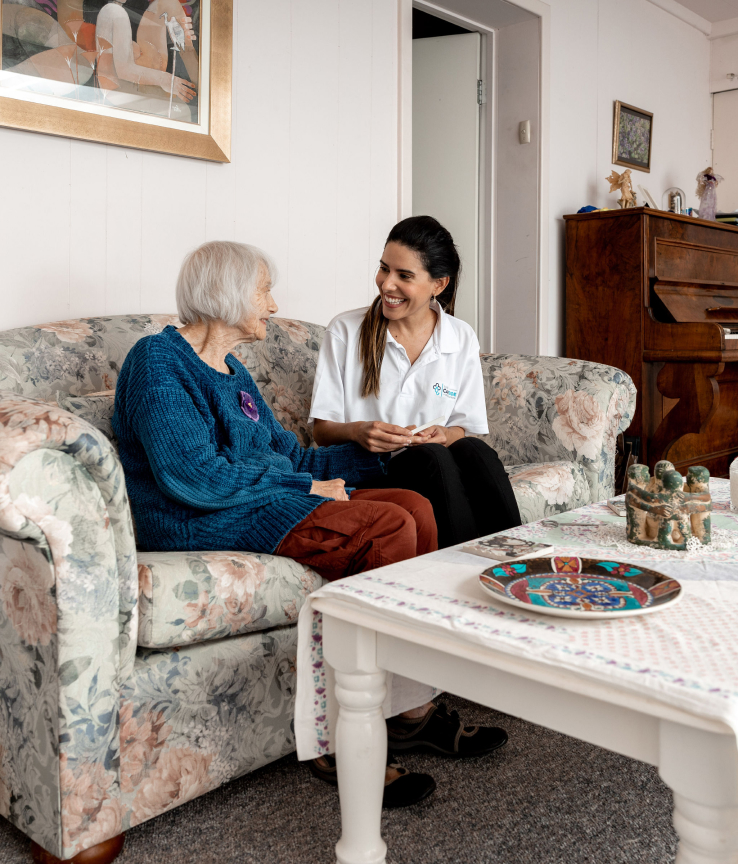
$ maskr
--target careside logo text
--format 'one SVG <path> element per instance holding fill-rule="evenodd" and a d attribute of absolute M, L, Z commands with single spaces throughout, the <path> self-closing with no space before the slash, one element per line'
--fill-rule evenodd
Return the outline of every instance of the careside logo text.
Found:
<path fill-rule="evenodd" d="M 432 388 L 435 395 L 438 396 L 443 396 L 447 398 L 456 399 L 458 395 L 458 389 L 442 383 L 435 383 Z"/>

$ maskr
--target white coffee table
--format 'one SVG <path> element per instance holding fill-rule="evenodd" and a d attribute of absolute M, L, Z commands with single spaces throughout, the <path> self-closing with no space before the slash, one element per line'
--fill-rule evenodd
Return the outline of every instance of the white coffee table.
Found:
<path fill-rule="evenodd" d="M 379 832 L 386 751 L 386 728 L 381 709 L 385 696 L 385 674 L 390 671 L 653 765 L 674 792 L 674 824 L 680 839 L 677 864 L 738 864 L 738 751 L 735 732 L 738 703 L 738 686 L 731 690 L 735 647 L 727 646 L 730 670 L 702 655 L 684 663 L 692 680 L 673 675 L 669 645 L 651 664 L 637 669 L 638 640 L 668 639 L 665 634 L 691 632 L 698 641 L 722 638 L 722 625 L 738 628 L 738 598 L 724 587 L 738 578 L 738 562 L 725 560 L 719 566 L 723 579 L 717 589 L 710 578 L 685 583 L 686 598 L 672 610 L 617 622 L 574 622 L 533 614 L 529 616 L 486 597 L 475 585 L 475 576 L 487 563 L 447 549 L 426 557 L 327 586 L 313 596 L 311 614 L 316 621 L 322 616 L 322 656 L 334 670 L 338 717 L 330 734 L 337 758 L 343 834 L 335 849 L 339 864 L 382 864 L 387 850 Z M 606 515 L 594 505 L 558 520 L 576 525 Z M 717 609 L 715 623 L 704 626 L 696 620 L 704 614 L 708 622 Z M 721 676 L 718 687 L 708 686 L 713 675 Z M 699 560 L 693 570 L 708 572 Z"/>

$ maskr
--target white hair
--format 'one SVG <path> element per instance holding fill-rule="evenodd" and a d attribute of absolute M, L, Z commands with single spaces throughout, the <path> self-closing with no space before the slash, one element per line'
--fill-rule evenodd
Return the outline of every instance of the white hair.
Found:
<path fill-rule="evenodd" d="M 176 288 L 176 300 L 179 317 L 184 324 L 221 320 L 229 326 L 235 326 L 252 311 L 254 294 L 258 284 L 261 267 L 265 269 L 272 283 L 276 281 L 276 267 L 268 255 L 255 246 L 229 241 L 210 241 L 198 247 L 185 257 L 178 276 Z"/>

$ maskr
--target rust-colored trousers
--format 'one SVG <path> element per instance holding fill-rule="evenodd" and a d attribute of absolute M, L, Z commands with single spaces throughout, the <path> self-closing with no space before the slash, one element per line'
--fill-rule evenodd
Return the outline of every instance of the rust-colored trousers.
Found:
<path fill-rule="evenodd" d="M 431 504 L 427 499 L 413 491 L 397 489 L 367 489 L 354 491 L 349 502 L 328 501 L 322 504 L 287 534 L 278 547 L 276 554 L 289 557 L 316 570 L 320 575 L 331 581 L 434 551 L 438 548 L 436 525 Z"/>

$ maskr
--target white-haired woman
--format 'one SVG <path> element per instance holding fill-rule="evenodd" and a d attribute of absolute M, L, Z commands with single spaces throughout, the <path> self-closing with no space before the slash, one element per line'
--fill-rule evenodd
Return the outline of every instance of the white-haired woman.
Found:
<path fill-rule="evenodd" d="M 278 310 L 271 293 L 275 272 L 271 259 L 255 247 L 229 242 L 207 242 L 186 257 L 177 281 L 177 305 L 183 328 L 167 327 L 159 334 L 140 339 L 125 358 L 117 384 L 113 422 L 140 545 L 145 550 L 240 550 L 283 554 L 311 567 L 330 580 L 436 550 L 437 534 L 431 504 L 416 492 L 392 489 L 347 491 L 344 483 L 358 483 L 382 470 L 379 458 L 353 443 L 307 450 L 277 422 L 245 367 L 230 352 L 237 344 L 265 339 L 269 316 Z M 432 792 L 436 783 L 427 775 L 388 768 L 385 806 L 404 806 L 420 800 Z M 335 782 L 335 763 L 320 759 L 314 769 L 323 779 Z"/>
<path fill-rule="evenodd" d="M 183 328 L 169 327 L 136 343 L 126 358 L 117 384 L 114 425 L 141 548 L 149 550 L 245 550 L 288 555 L 312 566 L 330 580 L 436 549 L 436 529 L 428 501 L 416 493 L 370 489 L 348 495 L 345 486 L 369 478 L 382 468 L 378 457 L 353 444 L 317 449 L 302 449 L 294 433 L 283 430 L 262 398 L 248 370 L 229 352 L 240 343 L 265 339 L 268 318 L 278 310 L 271 293 L 275 270 L 269 258 L 255 247 L 229 242 L 208 242 L 186 257 L 177 282 L 177 306 Z M 339 512 L 341 522 L 355 530 L 349 533 L 326 528 Z"/>

